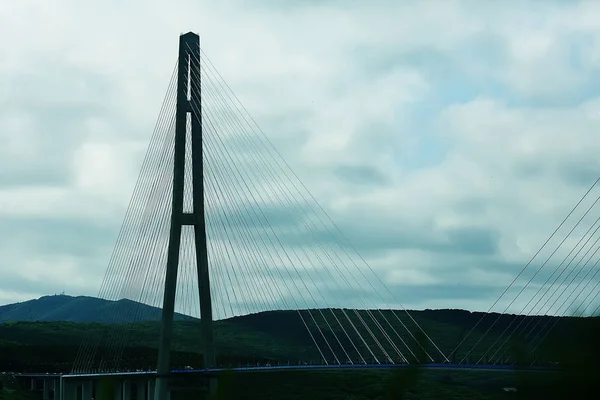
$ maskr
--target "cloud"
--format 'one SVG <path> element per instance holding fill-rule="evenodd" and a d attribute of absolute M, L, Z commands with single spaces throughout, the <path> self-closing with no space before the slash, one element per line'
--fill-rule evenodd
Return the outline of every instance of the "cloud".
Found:
<path fill-rule="evenodd" d="M 6 238 L 0 246 L 0 303 L 63 290 L 75 295 L 97 293 L 173 68 L 180 32 L 199 29 L 203 49 L 271 141 L 345 235 L 344 239 L 317 224 L 319 208 L 309 202 L 296 209 L 268 189 L 279 182 L 248 139 L 229 135 L 214 73 L 206 69 L 205 117 L 216 124 L 208 128 L 212 190 L 242 196 L 226 204 L 213 194 L 209 216 L 214 223 L 226 217 L 248 228 L 255 241 L 261 235 L 257 217 L 235 217 L 252 192 L 262 206 L 287 251 L 313 248 L 316 238 L 325 248 L 342 241 L 344 250 L 356 249 L 390 289 L 395 299 L 368 290 L 355 296 L 373 304 L 401 301 L 407 307 L 468 308 L 486 311 L 597 177 L 600 118 L 599 84 L 600 24 L 595 20 L 596 2 L 544 2 L 466 5 L 461 2 L 408 3 L 389 1 L 367 2 L 307 2 L 291 5 L 278 2 L 159 2 L 101 3 L 91 6 L 64 0 L 47 7 L 24 1 L 4 4 L 0 17 L 2 92 L 0 111 L 0 237 Z M 578 240 L 570 240 L 534 280 L 531 287 L 510 309 L 519 312 Z M 338 280 L 328 295 L 332 305 L 350 297 L 346 284 Z M 243 193 L 239 182 L 224 179 L 226 172 L 254 181 Z M 513 297 L 534 273 L 525 272 L 511 293 Z M 282 285 L 282 280 L 262 276 L 257 285 Z M 232 166 L 222 148 L 227 143 L 237 163 Z M 325 270 L 318 270 L 314 282 L 327 282 Z M 588 221 L 574 232 L 579 238 L 590 225 Z M 542 255 L 528 271 L 534 271 L 544 260 Z M 218 278 L 221 290 L 228 284 L 224 275 Z M 550 242 L 546 257 L 561 240 Z M 224 245 L 222 231 L 214 242 Z"/>

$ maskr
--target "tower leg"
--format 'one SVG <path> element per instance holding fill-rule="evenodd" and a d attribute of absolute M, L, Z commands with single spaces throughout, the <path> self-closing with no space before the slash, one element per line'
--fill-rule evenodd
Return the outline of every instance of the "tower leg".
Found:
<path fill-rule="evenodd" d="M 212 322 L 212 302 L 211 298 L 207 243 L 205 224 L 204 189 L 203 151 L 201 88 L 200 48 L 199 39 L 189 44 L 191 52 L 190 63 L 190 80 L 193 84 L 190 93 L 190 101 L 194 105 L 191 109 L 191 139 L 192 159 L 193 213 L 196 254 L 196 259 L 201 319 L 201 325 L 204 355 L 204 368 L 210 368 L 215 366 L 215 357 Z"/>
<path fill-rule="evenodd" d="M 200 86 L 200 49 L 198 36 L 192 33 L 188 33 L 180 37 L 178 67 L 177 98 L 173 176 L 172 209 L 166 271 L 156 383 L 154 393 L 154 400 L 165 400 L 168 396 L 168 379 L 171 370 L 170 359 L 178 267 L 181 239 L 182 225 L 194 225 L 197 269 L 199 285 L 202 336 L 204 347 L 204 368 L 215 366 L 212 324 L 212 313 L 204 212 L 203 166 L 202 153 L 202 130 Z M 193 199 L 193 211 L 190 215 L 183 212 L 186 137 L 187 133 L 187 117 L 189 113 L 191 118 L 191 131 Z"/>

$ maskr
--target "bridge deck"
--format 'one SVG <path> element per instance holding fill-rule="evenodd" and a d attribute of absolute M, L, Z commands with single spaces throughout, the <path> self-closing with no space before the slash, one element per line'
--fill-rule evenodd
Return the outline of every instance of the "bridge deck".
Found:
<path fill-rule="evenodd" d="M 494 365 L 459 364 L 425 364 L 421 365 L 407 364 L 365 364 L 343 365 L 300 365 L 278 366 L 256 366 L 224 368 L 196 369 L 172 370 L 173 374 L 215 373 L 230 371 L 237 372 L 270 372 L 324 370 L 361 370 L 384 369 L 394 369 L 416 367 L 431 370 L 468 370 L 491 371 L 514 371 L 519 370 L 542 371 L 549 371 L 556 370 L 556 367 L 540 366 L 534 366 Z M 62 375 L 66 378 L 100 377 L 113 376 L 117 377 L 124 376 L 142 376 L 155 375 L 157 371 L 132 371 L 130 372 L 96 373 L 88 374 L 72 374 Z"/>

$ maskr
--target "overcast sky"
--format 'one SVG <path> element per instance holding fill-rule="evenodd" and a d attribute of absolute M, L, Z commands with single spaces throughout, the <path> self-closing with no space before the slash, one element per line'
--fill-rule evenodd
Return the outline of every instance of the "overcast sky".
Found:
<path fill-rule="evenodd" d="M 236 94 L 313 194 L 404 305 L 410 307 L 487 309 L 600 174 L 600 3 L 596 1 L 296 1 L 177 1 L 3 1 L 0 9 L 0 305 L 64 291 L 68 294 L 97 294 L 176 60 L 179 33 L 199 32 L 203 48 Z"/>

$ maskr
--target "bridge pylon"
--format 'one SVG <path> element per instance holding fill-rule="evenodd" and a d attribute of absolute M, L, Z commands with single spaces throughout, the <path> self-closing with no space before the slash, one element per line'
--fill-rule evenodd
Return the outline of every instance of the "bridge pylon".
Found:
<path fill-rule="evenodd" d="M 180 36 L 177 79 L 177 93 L 173 166 L 173 180 L 171 221 L 169 238 L 160 334 L 155 400 L 163 400 L 168 398 L 167 379 L 171 369 L 170 362 L 175 302 L 182 229 L 183 226 L 193 226 L 200 306 L 201 330 L 204 352 L 204 368 L 215 367 L 215 355 L 212 322 L 212 309 L 208 260 L 204 203 L 202 126 L 200 48 L 199 35 L 190 32 Z M 192 212 L 184 212 L 185 171 L 186 167 L 186 140 L 191 140 L 192 202 Z"/>

